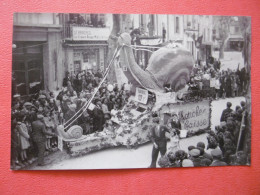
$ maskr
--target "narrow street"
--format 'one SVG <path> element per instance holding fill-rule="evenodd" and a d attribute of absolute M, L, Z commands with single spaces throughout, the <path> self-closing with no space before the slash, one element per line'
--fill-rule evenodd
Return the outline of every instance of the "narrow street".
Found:
<path fill-rule="evenodd" d="M 51 164 L 41 167 L 35 165 L 35 164 L 30 167 L 31 170 L 60 169 L 58 170 L 69 169 L 109 169 L 132 168 L 146 168 L 150 165 L 152 146 L 151 142 L 140 146 L 136 149 L 129 149 L 122 147 L 112 148 L 96 152 L 91 153 L 80 157 L 71 158 L 65 151 L 61 152 L 59 151 L 46 157 L 46 161 Z M 239 105 L 241 101 L 246 99 L 243 97 L 237 97 L 235 98 L 220 99 L 212 102 L 212 111 L 211 116 L 215 116 L 211 118 L 211 129 L 215 129 L 213 128 L 220 123 L 219 120 L 221 116 L 222 112 L 225 108 L 227 102 L 230 101 L 233 103 L 232 108 L 234 109 L 236 105 Z M 180 140 L 180 148 L 187 151 L 188 146 L 192 145 L 196 146 L 196 144 L 200 141 L 207 143 L 207 134 L 200 135 Z"/>

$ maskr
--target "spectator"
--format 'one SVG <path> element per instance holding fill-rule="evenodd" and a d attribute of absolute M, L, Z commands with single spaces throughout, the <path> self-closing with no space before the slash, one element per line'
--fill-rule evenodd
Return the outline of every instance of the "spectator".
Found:
<path fill-rule="evenodd" d="M 222 160 L 222 151 L 219 149 L 215 149 L 211 151 L 211 154 L 213 158 L 213 161 L 210 166 L 225 166 L 228 164 L 223 161 Z"/>
<path fill-rule="evenodd" d="M 232 103 L 231 102 L 227 102 L 227 108 L 224 110 L 223 110 L 220 121 L 222 122 L 227 120 L 227 118 L 233 110 L 231 109 Z"/>

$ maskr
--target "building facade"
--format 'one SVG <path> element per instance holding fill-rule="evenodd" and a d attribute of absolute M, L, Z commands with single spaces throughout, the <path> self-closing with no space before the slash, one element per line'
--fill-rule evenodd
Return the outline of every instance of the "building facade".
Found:
<path fill-rule="evenodd" d="M 63 76 L 63 50 L 61 42 L 61 26 L 58 14 L 48 13 L 14 13 L 13 24 L 13 49 L 12 64 L 13 76 L 17 85 L 16 92 L 22 96 L 27 96 L 35 93 L 42 89 L 46 89 L 51 91 L 61 87 Z"/>
<path fill-rule="evenodd" d="M 145 14 L 139 15 L 130 15 L 130 22 L 129 22 L 131 30 L 139 29 L 138 40 L 134 44 L 145 46 L 152 51 L 156 50 L 151 46 L 160 47 L 169 43 L 177 43 L 183 45 L 186 49 L 190 51 L 193 56 L 195 61 L 206 61 L 207 58 L 212 55 L 213 45 L 213 16 L 187 15 L 159 15 Z M 144 68 L 146 68 L 148 64 L 149 59 L 152 53 L 147 51 L 137 51 L 136 54 L 136 59 L 138 64 Z M 200 43 L 197 42 L 200 37 L 201 39 Z"/>
<path fill-rule="evenodd" d="M 112 14 L 61 14 L 61 22 L 63 26 L 62 37 L 63 41 L 63 45 L 65 56 L 65 70 L 76 75 L 83 70 L 96 72 L 98 70 L 104 71 L 105 67 L 106 59 L 108 51 L 108 45 L 107 41 L 110 35 L 112 26 Z"/>

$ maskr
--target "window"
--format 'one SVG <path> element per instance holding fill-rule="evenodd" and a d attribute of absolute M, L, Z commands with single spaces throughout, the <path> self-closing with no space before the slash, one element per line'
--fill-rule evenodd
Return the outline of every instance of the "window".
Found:
<path fill-rule="evenodd" d="M 179 17 L 176 17 L 175 20 L 175 26 L 176 24 L 175 29 L 175 33 L 180 33 L 180 28 L 179 24 L 180 26 L 179 21 Z"/>
<path fill-rule="evenodd" d="M 238 33 L 239 31 L 239 27 L 235 27 L 235 32 Z"/>

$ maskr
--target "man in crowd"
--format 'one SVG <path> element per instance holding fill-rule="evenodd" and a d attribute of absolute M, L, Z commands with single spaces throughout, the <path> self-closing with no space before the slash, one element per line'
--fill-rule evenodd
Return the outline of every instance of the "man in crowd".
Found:
<path fill-rule="evenodd" d="M 213 156 L 213 161 L 210 166 L 225 166 L 228 164 L 223 161 L 222 160 L 222 152 L 221 150 L 217 148 L 217 149 L 212 150 L 211 152 L 212 158 Z"/>
<path fill-rule="evenodd" d="M 161 156 L 164 156 L 166 152 L 167 148 L 167 140 L 165 134 L 166 132 L 170 133 L 168 128 L 166 126 L 160 125 L 160 119 L 161 118 L 157 117 L 153 119 L 153 121 L 155 124 L 151 129 L 151 140 L 153 144 L 152 157 L 152 161 L 150 167 L 151 168 L 156 168 L 156 164 L 159 152 L 160 152 Z"/>
<path fill-rule="evenodd" d="M 225 121 L 225 123 L 230 114 L 233 110 L 231 109 L 232 103 L 231 102 L 227 102 L 227 108 L 224 110 L 223 110 L 220 121 L 222 122 Z"/>
<path fill-rule="evenodd" d="M 44 116 L 42 115 L 37 115 L 37 120 L 33 122 L 32 123 L 32 134 L 33 140 L 36 144 L 38 148 L 38 166 L 42 166 L 46 165 L 44 162 L 45 142 L 46 144 L 46 135 L 55 136 L 56 136 L 55 134 L 50 132 L 46 131 L 45 124 L 44 126 L 43 120 Z"/>

